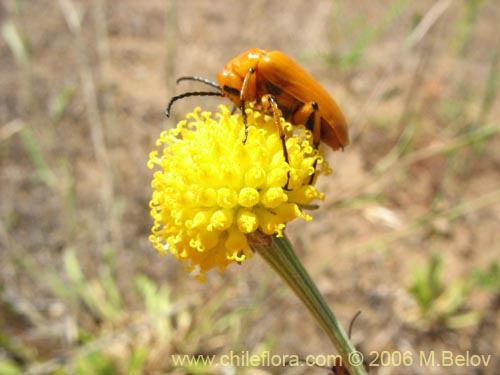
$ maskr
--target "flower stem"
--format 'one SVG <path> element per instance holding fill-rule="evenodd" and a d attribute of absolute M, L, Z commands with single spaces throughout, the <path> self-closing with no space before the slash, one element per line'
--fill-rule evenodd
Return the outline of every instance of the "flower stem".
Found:
<path fill-rule="evenodd" d="M 328 306 L 311 278 L 300 261 L 288 239 L 285 237 L 275 237 L 271 245 L 253 243 L 252 248 L 264 258 L 264 259 L 282 278 L 301 300 L 328 336 L 342 359 L 342 363 L 348 370 L 350 375 L 367 375 L 362 364 L 362 355 L 354 347 L 347 336 L 345 332 Z"/>

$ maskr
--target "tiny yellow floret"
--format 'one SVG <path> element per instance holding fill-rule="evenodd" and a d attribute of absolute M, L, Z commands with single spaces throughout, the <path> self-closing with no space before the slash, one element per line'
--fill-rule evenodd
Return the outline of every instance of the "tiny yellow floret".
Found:
<path fill-rule="evenodd" d="M 161 149 L 150 153 L 148 167 L 156 169 L 152 180 L 153 193 L 150 205 L 154 223 L 150 240 L 161 256 L 169 252 L 181 260 L 188 262 L 187 271 L 195 271 L 197 279 L 204 280 L 206 271 L 216 267 L 222 272 L 232 262 L 241 262 L 253 255 L 247 236 L 257 231 L 270 235 L 282 236 L 286 223 L 297 218 L 312 220 L 302 209 L 316 199 L 323 199 L 323 195 L 310 182 L 316 162 L 316 174 L 325 174 L 330 171 L 323 159 L 320 151 L 313 148 L 311 133 L 302 126 L 292 126 L 284 121 L 289 165 L 285 160 L 282 144 L 273 118 L 250 109 L 246 111 L 249 125 L 247 142 L 243 144 L 244 126 L 241 114 L 232 115 L 227 106 L 220 106 L 220 112 L 213 115 L 197 108 L 173 129 L 161 133 L 156 145 Z"/>

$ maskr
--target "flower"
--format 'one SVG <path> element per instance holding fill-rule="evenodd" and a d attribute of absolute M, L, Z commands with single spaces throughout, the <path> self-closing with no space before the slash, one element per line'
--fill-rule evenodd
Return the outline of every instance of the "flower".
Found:
<path fill-rule="evenodd" d="M 298 217 L 310 221 L 311 217 L 302 210 L 315 199 L 323 199 L 323 194 L 309 183 L 317 162 L 317 174 L 330 172 L 319 151 L 312 147 L 312 134 L 302 126 L 294 126 L 282 120 L 285 130 L 289 164 L 285 160 L 282 144 L 273 118 L 247 108 L 248 127 L 248 140 L 243 145 L 244 126 L 241 114 L 231 115 L 228 106 L 220 106 L 220 112 L 214 115 L 197 108 L 173 129 L 161 133 L 156 145 L 162 148 L 161 153 L 155 150 L 149 155 L 148 168 L 159 168 L 154 172 L 152 186 L 154 190 L 150 206 L 154 222 L 150 241 L 162 256 L 169 252 L 182 261 L 188 262 L 187 272 L 197 270 L 196 278 L 205 280 L 205 272 L 217 266 L 222 273 L 231 262 L 239 263 L 252 256 L 250 238 L 257 233 L 282 236 L 286 223 Z"/>

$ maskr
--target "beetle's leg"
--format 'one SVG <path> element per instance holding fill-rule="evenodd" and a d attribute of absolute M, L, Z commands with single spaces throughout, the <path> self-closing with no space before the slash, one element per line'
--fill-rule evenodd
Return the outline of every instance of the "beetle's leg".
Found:
<path fill-rule="evenodd" d="M 243 81 L 242 86 L 240 93 L 240 109 L 242 113 L 243 120 L 245 129 L 245 134 L 243 139 L 243 143 L 245 144 L 248 136 L 248 124 L 247 115 L 245 111 L 246 105 L 246 101 L 255 99 L 256 91 L 256 77 L 255 70 L 252 66 L 248 71 Z"/>
<path fill-rule="evenodd" d="M 313 138 L 313 146 L 316 150 L 319 146 L 321 138 L 321 117 L 318 104 L 313 101 L 312 102 L 306 103 L 301 107 L 297 111 L 294 115 L 293 119 L 295 124 L 305 124 L 310 128 L 312 124 Z M 316 172 L 317 158 L 314 162 L 313 167 L 315 172 L 312 174 L 310 179 L 309 184 L 312 184 L 315 177 Z"/>
<path fill-rule="evenodd" d="M 313 101 L 304 104 L 295 112 L 293 116 L 293 120 L 294 124 L 302 124 L 306 125 L 310 129 L 312 129 L 313 135 L 313 147 L 318 148 L 321 138 L 321 117 L 318 104 Z"/>
<path fill-rule="evenodd" d="M 288 150 L 287 152 L 285 134 L 281 119 L 282 114 L 279 108 L 275 98 L 273 95 L 268 94 L 261 97 L 261 102 L 262 106 L 265 111 L 271 110 L 273 115 L 274 120 L 277 127 L 283 150 L 284 158 L 287 164 L 289 163 Z M 287 176 L 287 181 L 284 187 L 285 190 L 288 190 L 288 186 L 290 178 L 290 171 L 288 171 Z"/>

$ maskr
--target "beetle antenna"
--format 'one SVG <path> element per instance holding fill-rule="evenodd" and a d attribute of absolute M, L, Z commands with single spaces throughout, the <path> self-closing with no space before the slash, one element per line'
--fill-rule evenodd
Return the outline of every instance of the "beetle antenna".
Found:
<path fill-rule="evenodd" d="M 188 80 L 201 82 L 208 85 L 218 89 L 218 90 L 222 92 L 223 91 L 220 85 L 215 82 L 205 78 L 196 76 L 184 76 L 186 77 L 182 77 L 178 78 L 176 82 L 177 84 L 181 82 L 182 81 L 186 81 Z"/>
<path fill-rule="evenodd" d="M 168 104 L 165 113 L 167 117 L 170 117 L 170 110 L 174 102 L 178 101 L 177 100 L 192 96 L 223 96 L 223 92 L 190 92 L 182 94 L 173 97 Z"/>
<path fill-rule="evenodd" d="M 361 310 L 359 310 L 354 316 L 351 321 L 349 327 L 348 333 L 348 337 L 350 340 L 351 336 L 353 325 L 355 321 L 361 313 Z"/>
<path fill-rule="evenodd" d="M 303 358 L 299 358 L 296 360 L 300 363 L 303 363 L 309 366 L 313 366 L 318 368 L 327 369 L 333 372 L 328 373 L 334 375 L 339 374 L 349 374 L 343 365 L 341 360 L 339 361 L 336 357 L 334 365 L 330 367 L 326 366 L 319 365 L 313 362 Z M 354 316 L 351 320 L 349 327 L 348 333 L 348 337 L 350 340 L 353 326 L 355 321 L 361 313 L 360 309 Z M 291 365 L 292 360 L 285 362 L 285 366 Z M 363 360 L 363 366 L 367 369 L 365 362 Z"/>

